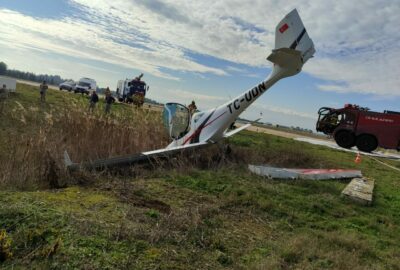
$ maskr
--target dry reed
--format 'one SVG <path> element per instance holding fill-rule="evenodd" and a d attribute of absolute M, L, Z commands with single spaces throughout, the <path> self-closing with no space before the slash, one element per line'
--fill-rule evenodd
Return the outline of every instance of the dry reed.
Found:
<path fill-rule="evenodd" d="M 66 99 L 60 108 L 40 108 L 32 107 L 26 108 L 20 103 L 16 101 L 16 106 L 6 108 L 2 116 L 10 118 L 13 125 L 21 125 L 22 132 L 12 132 L 3 138 L 4 150 L 0 155 L 0 187 L 10 189 L 23 189 L 56 188 L 65 186 L 71 183 L 87 184 L 105 174 L 92 174 L 82 173 L 69 177 L 65 169 L 63 158 L 63 154 L 66 149 L 74 162 L 82 162 L 115 156 L 138 153 L 165 147 L 169 142 L 161 121 L 161 115 L 157 112 L 132 107 L 116 108 L 111 115 L 105 115 L 98 109 L 92 114 L 77 101 Z M 289 148 L 278 151 L 261 151 L 239 146 L 235 147 L 232 153 L 228 155 L 224 144 L 197 151 L 189 151 L 183 154 L 174 156 L 167 160 L 156 161 L 150 164 L 152 171 L 142 170 L 143 166 L 135 166 L 123 169 L 123 174 L 145 177 L 149 175 L 162 174 L 163 170 L 173 168 L 183 173 L 193 168 L 208 169 L 218 169 L 225 165 L 234 168 L 239 164 L 256 163 L 267 163 L 281 165 L 298 165 L 314 163 L 313 157 L 304 154 L 302 150 Z"/>
<path fill-rule="evenodd" d="M 4 188 L 31 189 L 60 187 L 65 186 L 68 181 L 63 162 L 63 153 L 66 149 L 73 160 L 79 162 L 114 156 L 141 152 L 145 150 L 150 150 L 165 146 L 169 142 L 164 132 L 159 114 L 146 110 L 138 110 L 132 107 L 125 108 L 110 115 L 105 115 L 98 111 L 91 114 L 79 104 L 67 101 L 62 108 L 43 111 L 34 107 L 27 109 L 19 102 L 14 108 L 5 111 L 2 117 L 9 117 L 14 125 L 20 125 L 23 131 L 19 132 L 14 130 L 1 140 L 4 146 L 0 158 L 0 185 Z"/>

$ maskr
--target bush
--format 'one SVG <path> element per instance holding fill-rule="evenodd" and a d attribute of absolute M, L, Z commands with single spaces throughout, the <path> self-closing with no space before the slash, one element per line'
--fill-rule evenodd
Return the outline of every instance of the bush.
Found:
<path fill-rule="evenodd" d="M 0 262 L 3 262 L 8 259 L 12 257 L 13 254 L 12 253 L 10 249 L 11 247 L 11 240 L 7 234 L 5 230 L 0 230 Z"/>

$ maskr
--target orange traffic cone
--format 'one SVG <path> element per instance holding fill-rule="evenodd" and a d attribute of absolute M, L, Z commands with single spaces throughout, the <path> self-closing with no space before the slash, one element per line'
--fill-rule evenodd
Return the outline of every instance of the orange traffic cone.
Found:
<path fill-rule="evenodd" d="M 355 163 L 359 164 L 360 162 L 361 164 L 361 156 L 359 152 L 358 151 L 355 159 Z"/>

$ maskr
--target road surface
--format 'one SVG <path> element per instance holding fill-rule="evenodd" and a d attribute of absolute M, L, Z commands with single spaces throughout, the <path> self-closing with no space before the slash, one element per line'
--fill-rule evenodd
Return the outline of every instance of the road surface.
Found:
<path fill-rule="evenodd" d="M 334 149 L 347 152 L 359 153 L 361 154 L 374 157 L 386 158 L 396 160 L 400 160 L 400 155 L 389 151 L 376 151 L 369 153 L 361 152 L 357 149 L 354 147 L 350 149 L 346 149 L 339 146 L 332 140 L 321 140 L 313 138 L 309 138 L 299 137 L 298 138 L 294 138 L 295 140 L 309 143 L 311 144 L 325 146 Z"/>
<path fill-rule="evenodd" d="M 40 83 L 36 82 L 28 81 L 17 79 L 17 83 L 25 84 L 28 85 L 35 86 L 39 87 Z M 59 88 L 58 86 L 52 85 L 48 85 L 49 89 L 58 90 Z"/>

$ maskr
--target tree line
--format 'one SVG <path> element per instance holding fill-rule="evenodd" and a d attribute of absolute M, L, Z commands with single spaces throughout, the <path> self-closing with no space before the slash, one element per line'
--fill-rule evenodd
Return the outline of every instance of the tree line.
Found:
<path fill-rule="evenodd" d="M 39 82 L 39 83 L 45 81 L 49 84 L 54 85 L 58 85 L 67 80 L 62 78 L 58 75 L 37 74 L 30 72 L 25 72 L 13 69 L 8 69 L 6 63 L 2 62 L 0 62 L 0 75 L 8 76 L 13 78 L 30 81 Z"/>

